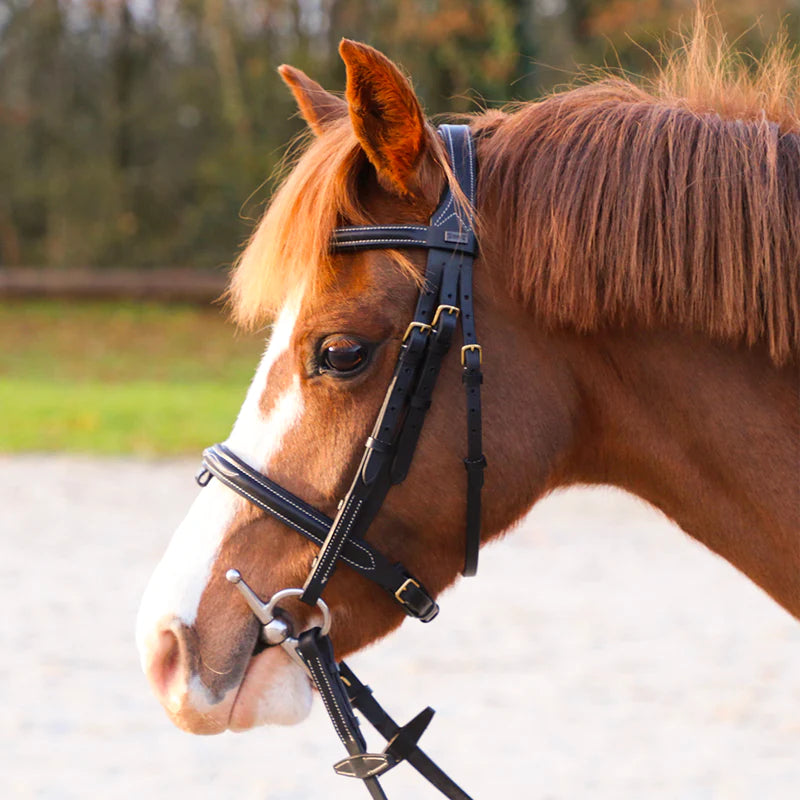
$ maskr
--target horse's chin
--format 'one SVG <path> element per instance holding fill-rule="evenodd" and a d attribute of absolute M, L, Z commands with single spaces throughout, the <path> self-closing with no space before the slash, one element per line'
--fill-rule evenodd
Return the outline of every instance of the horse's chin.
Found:
<path fill-rule="evenodd" d="M 222 698 L 211 701 L 207 689 L 197 676 L 191 679 L 184 693 L 167 701 L 165 707 L 170 718 L 175 725 L 188 732 L 201 735 L 213 735 L 229 730 L 239 732 L 267 724 L 292 725 L 301 722 L 308 716 L 312 703 L 312 688 L 306 673 L 278 646 L 263 651 L 251 659 L 239 685 L 229 690 Z"/>
<path fill-rule="evenodd" d="M 312 689 L 310 681 L 303 669 L 297 664 L 279 647 L 273 647 L 265 650 L 251 659 L 232 705 L 227 726 L 231 731 L 242 731 L 265 724 L 293 725 L 303 721 L 309 714 L 312 704 Z"/>

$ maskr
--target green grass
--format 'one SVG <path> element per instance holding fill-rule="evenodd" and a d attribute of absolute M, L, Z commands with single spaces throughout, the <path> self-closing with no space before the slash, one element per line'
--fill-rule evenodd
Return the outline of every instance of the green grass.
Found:
<path fill-rule="evenodd" d="M 227 436 L 263 348 L 263 336 L 241 337 L 217 310 L 147 304 L 58 303 L 30 302 L 0 307 L 0 452 L 57 451 L 95 453 L 178 454 L 197 453 L 203 446 Z"/>

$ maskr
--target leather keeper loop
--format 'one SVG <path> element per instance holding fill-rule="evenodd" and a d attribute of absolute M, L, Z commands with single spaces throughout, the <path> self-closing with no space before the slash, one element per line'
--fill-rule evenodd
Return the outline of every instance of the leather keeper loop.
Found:
<path fill-rule="evenodd" d="M 487 465 L 487 461 L 484 455 L 482 455 L 477 459 L 471 459 L 467 458 L 463 459 L 463 462 L 467 471 L 483 470 Z"/>
<path fill-rule="evenodd" d="M 392 450 L 392 444 L 383 441 L 373 436 L 369 436 L 366 441 L 365 447 L 380 453 L 390 453 Z"/>
<path fill-rule="evenodd" d="M 469 387 L 482 385 L 483 381 L 483 374 L 480 372 L 473 372 L 466 367 L 462 374 L 462 383 Z"/>

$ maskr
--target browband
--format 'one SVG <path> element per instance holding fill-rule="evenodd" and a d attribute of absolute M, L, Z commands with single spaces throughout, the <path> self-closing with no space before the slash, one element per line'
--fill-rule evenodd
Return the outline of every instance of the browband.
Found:
<path fill-rule="evenodd" d="M 427 226 L 366 226 L 336 228 L 333 234 L 332 249 L 337 252 L 355 250 L 413 247 L 430 249 L 434 248 L 459 253 L 466 253 L 472 256 L 476 255 L 477 243 L 473 231 L 444 229 Z"/>

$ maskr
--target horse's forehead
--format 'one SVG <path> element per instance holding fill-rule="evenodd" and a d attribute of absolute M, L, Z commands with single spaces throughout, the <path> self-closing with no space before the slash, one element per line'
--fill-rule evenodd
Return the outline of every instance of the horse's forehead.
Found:
<path fill-rule="evenodd" d="M 328 279 L 313 291 L 306 292 L 297 318 L 297 329 L 301 334 L 323 329 L 327 332 L 354 332 L 362 328 L 369 330 L 371 322 L 383 323 L 390 320 L 398 324 L 409 315 L 409 305 L 419 290 L 412 273 L 417 270 L 424 275 L 424 259 L 414 252 L 399 259 L 386 251 L 374 250 L 347 254 L 335 258 Z"/>

